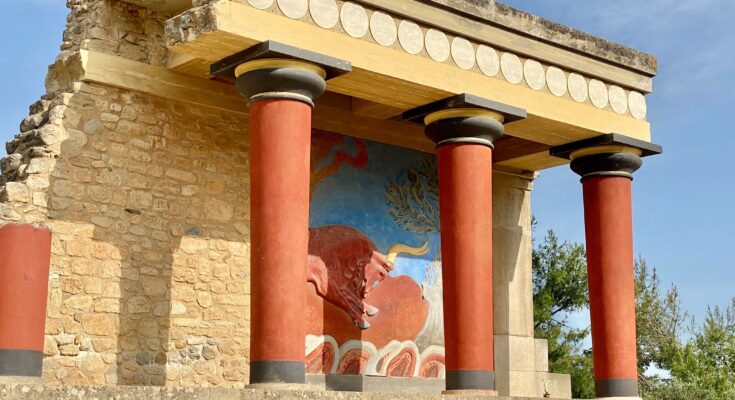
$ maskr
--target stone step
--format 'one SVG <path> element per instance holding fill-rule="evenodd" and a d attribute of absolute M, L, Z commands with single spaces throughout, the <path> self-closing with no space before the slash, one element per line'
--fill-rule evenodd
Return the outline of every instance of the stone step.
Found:
<path fill-rule="evenodd" d="M 109 399 L 122 400 L 175 400 L 271 400 L 275 399 L 286 400 L 440 400 L 444 399 L 461 400 L 466 399 L 470 400 L 484 398 L 502 400 L 546 400 L 548 399 L 521 397 L 492 397 L 454 395 L 446 396 L 435 394 L 374 393 L 319 391 L 283 390 L 279 391 L 255 389 L 195 388 L 181 388 L 150 386 L 79 386 L 28 384 L 20 383 L 16 384 L 0 384 L 0 400 L 45 400 L 49 399 L 62 400 L 105 400 Z"/>

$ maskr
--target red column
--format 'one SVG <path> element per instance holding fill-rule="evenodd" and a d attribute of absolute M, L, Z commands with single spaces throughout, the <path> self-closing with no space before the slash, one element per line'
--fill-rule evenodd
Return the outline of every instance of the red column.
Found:
<path fill-rule="evenodd" d="M 438 147 L 443 288 L 444 292 L 444 317 L 447 381 L 447 390 L 494 390 L 494 381 L 492 245 L 492 148 L 486 145 L 474 144 L 449 144 Z"/>
<path fill-rule="evenodd" d="M 41 377 L 42 367 L 50 258 L 51 232 L 47 229 L 34 227 L 30 225 L 5 225 L 0 228 L 0 376 L 20 376 Z"/>
<path fill-rule="evenodd" d="M 251 383 L 281 381 L 291 383 L 303 383 L 304 375 L 306 313 L 306 275 L 308 243 L 310 161 L 311 106 L 301 101 L 286 99 L 264 99 L 251 103 L 250 119 L 251 237 Z"/>
<path fill-rule="evenodd" d="M 637 380 L 636 332 L 634 281 L 634 264 L 632 231 L 631 178 L 623 176 L 594 176 L 582 179 L 584 199 L 589 291 L 596 395 L 600 397 L 638 397 Z"/>
<path fill-rule="evenodd" d="M 633 175 L 642 165 L 642 157 L 660 154 L 662 150 L 661 146 L 615 133 L 611 133 L 555 147 L 549 150 L 551 155 L 571 160 L 570 168 L 582 177 L 587 253 L 588 277 L 596 398 L 638 398 L 636 324 L 631 191 Z"/>
<path fill-rule="evenodd" d="M 305 384 L 306 288 L 309 232 L 310 156 L 311 123 L 314 100 L 325 92 L 327 80 L 352 71 L 350 62 L 268 40 L 225 58 L 211 65 L 212 74 L 224 79 L 236 78 L 235 86 L 248 101 L 250 109 L 249 125 L 251 278 L 250 365 L 250 384 Z"/>
<path fill-rule="evenodd" d="M 426 135 L 437 144 L 441 235 L 441 247 L 447 394 L 473 394 L 466 391 L 475 391 L 482 395 L 497 396 L 495 388 L 493 308 L 492 173 L 493 141 L 504 134 L 504 121 L 521 119 L 526 112 L 468 94 L 462 94 L 415 109 L 404 114 L 404 118 L 410 120 L 422 119 L 426 125 Z M 497 112 L 497 108 L 505 109 L 505 113 Z"/>

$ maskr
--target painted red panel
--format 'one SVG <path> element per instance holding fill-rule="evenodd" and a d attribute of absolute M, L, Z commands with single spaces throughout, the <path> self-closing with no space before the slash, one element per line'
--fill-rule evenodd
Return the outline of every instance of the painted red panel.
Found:
<path fill-rule="evenodd" d="M 51 234 L 50 230 L 29 225 L 11 225 L 0 226 L 0 349 L 33 350 L 43 351 L 50 262 Z"/>

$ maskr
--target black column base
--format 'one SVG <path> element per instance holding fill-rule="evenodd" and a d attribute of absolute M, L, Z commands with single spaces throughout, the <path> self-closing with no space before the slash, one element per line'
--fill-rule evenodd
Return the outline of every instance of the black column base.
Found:
<path fill-rule="evenodd" d="M 256 361 L 251 363 L 250 368 L 250 384 L 269 383 L 305 384 L 305 363 L 293 361 Z"/>
<path fill-rule="evenodd" d="M 637 379 L 609 379 L 605 380 L 595 380 L 595 389 L 596 397 L 600 398 L 611 397 L 639 397 L 638 387 L 638 383 Z"/>
<path fill-rule="evenodd" d="M 0 376 L 13 376 L 38 377 L 42 377 L 42 371 L 43 351 L 27 350 L 0 349 Z"/>
<path fill-rule="evenodd" d="M 495 390 L 495 371 L 463 370 L 452 371 L 448 370 L 446 373 L 446 390 Z"/>

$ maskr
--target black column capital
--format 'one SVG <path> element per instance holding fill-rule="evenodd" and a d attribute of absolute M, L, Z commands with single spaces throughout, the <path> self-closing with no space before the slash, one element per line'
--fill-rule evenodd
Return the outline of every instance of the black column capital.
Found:
<path fill-rule="evenodd" d="M 313 101 L 326 91 L 326 81 L 351 71 L 351 62 L 301 49 L 273 41 L 266 41 L 214 63 L 210 68 L 212 74 L 218 78 L 229 81 L 234 80 L 237 88 L 250 102 L 272 98 L 283 98 L 301 101 L 313 106 Z"/>
<path fill-rule="evenodd" d="M 403 120 L 426 124 L 426 136 L 436 143 L 437 147 L 446 144 L 467 143 L 482 144 L 493 148 L 493 141 L 501 137 L 504 133 L 504 124 L 526 118 L 526 110 L 479 97 L 474 95 L 465 93 L 440 100 L 403 113 Z"/>
<path fill-rule="evenodd" d="M 630 151 L 610 152 L 606 149 L 597 149 L 603 152 L 581 156 L 572 160 L 569 167 L 583 179 L 596 176 L 619 176 L 631 179 L 634 172 L 638 170 L 642 165 L 642 160 L 639 154 L 634 151 Z"/>
<path fill-rule="evenodd" d="M 642 166 L 642 157 L 660 154 L 662 150 L 661 146 L 622 135 L 613 133 L 550 148 L 550 155 L 571 160 L 570 168 L 584 179 L 597 176 L 619 176 L 631 179 L 634 172 Z"/>

